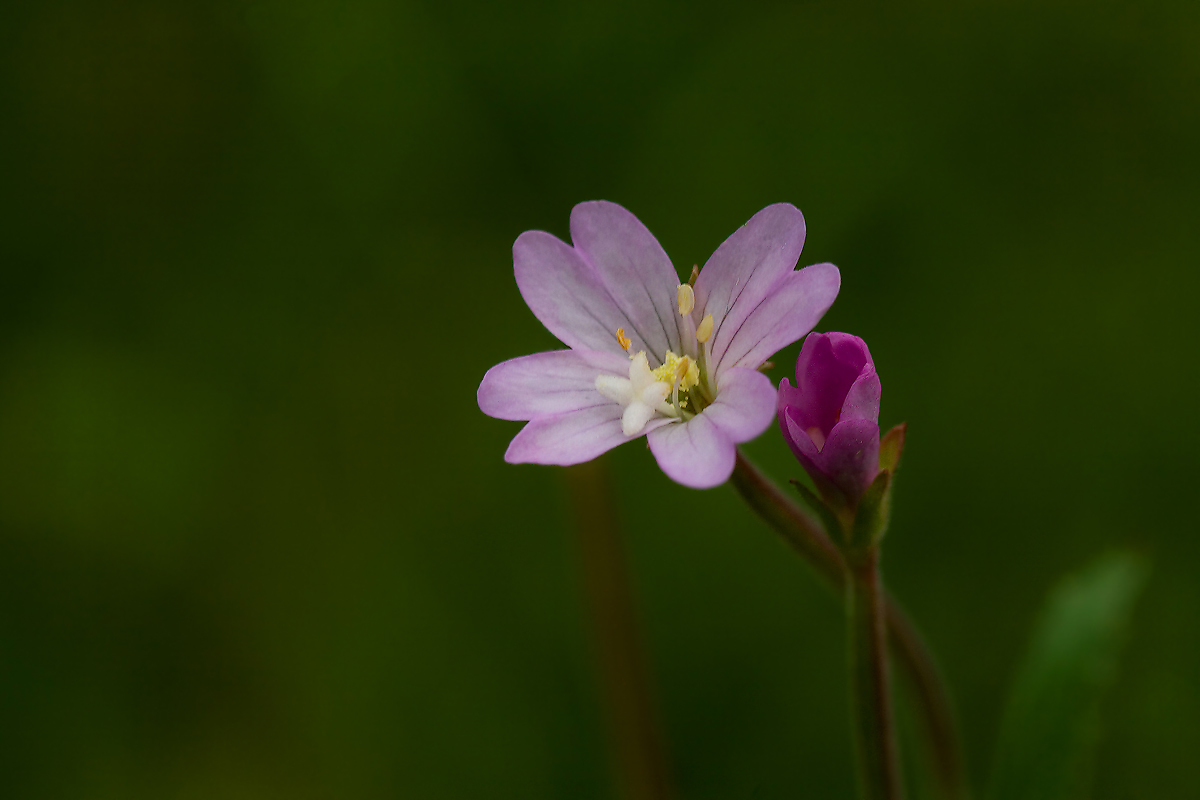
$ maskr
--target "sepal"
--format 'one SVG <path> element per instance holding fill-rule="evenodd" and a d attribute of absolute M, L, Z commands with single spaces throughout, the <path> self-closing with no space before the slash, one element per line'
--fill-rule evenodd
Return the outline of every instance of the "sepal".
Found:
<path fill-rule="evenodd" d="M 892 475 L 891 471 L 886 469 L 881 471 L 864 493 L 858 505 L 852 526 L 849 547 L 856 550 L 873 548 L 879 544 L 887 529 L 890 515 L 890 492 Z"/>
<path fill-rule="evenodd" d="M 900 460 L 905 441 L 907 422 L 895 426 L 881 439 L 879 453 L 879 466 L 881 470 L 892 472 L 896 470 Z"/>
<path fill-rule="evenodd" d="M 845 540 L 844 528 L 837 514 L 819 497 L 803 483 L 795 479 L 791 479 L 790 482 L 802 497 L 809 508 L 817 515 L 830 538 L 839 545 Z"/>

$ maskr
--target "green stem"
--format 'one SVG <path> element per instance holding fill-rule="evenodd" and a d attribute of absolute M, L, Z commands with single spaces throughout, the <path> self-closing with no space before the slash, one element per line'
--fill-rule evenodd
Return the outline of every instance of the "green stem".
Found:
<path fill-rule="evenodd" d="M 667 756 L 648 669 L 641 642 L 612 491 L 604 458 L 565 469 L 580 547 L 582 568 L 590 615 L 592 638 L 605 702 L 610 748 L 621 796 L 629 800 L 670 800 L 674 795 Z"/>
<path fill-rule="evenodd" d="M 851 677 L 851 703 L 859 771 L 860 792 L 864 800 L 900 800 L 902 795 L 887 663 L 884 597 L 878 564 L 879 548 L 875 546 L 856 556 L 849 566 L 846 605 L 848 625 L 848 652 Z"/>
<path fill-rule="evenodd" d="M 885 593 L 885 606 L 888 640 L 892 655 L 916 701 L 916 708 L 939 795 L 946 800 L 967 800 L 970 796 L 956 720 L 950 698 L 938 666 L 921 634 L 893 597 Z"/>
<path fill-rule="evenodd" d="M 956 723 L 948 693 L 935 661 L 917 629 L 894 599 L 884 594 L 884 606 L 889 644 L 898 667 L 910 686 L 917 701 L 916 706 L 940 795 L 943 800 L 965 800 L 969 797 Z M 845 594 L 847 583 L 847 568 L 840 552 L 817 521 L 810 516 L 739 451 L 731 482 L 751 507 L 839 594 Z"/>

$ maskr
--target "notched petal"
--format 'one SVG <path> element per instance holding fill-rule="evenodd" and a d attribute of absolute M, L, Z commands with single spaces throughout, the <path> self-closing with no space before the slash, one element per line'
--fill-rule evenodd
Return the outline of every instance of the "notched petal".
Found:
<path fill-rule="evenodd" d="M 571 213 L 570 226 L 571 238 L 576 249 L 589 264 L 615 305 L 631 324 L 633 331 L 626 330 L 635 341 L 635 348 L 648 348 L 654 363 L 669 349 L 678 352 L 681 339 L 674 294 L 679 281 L 671 261 L 655 237 L 637 217 L 618 204 L 606 201 L 590 201 L 576 205 Z"/>
<path fill-rule="evenodd" d="M 529 422 L 514 438 L 505 453 L 505 460 L 511 463 L 534 463 L 565 466 L 585 462 L 628 440 L 622 430 L 622 409 L 616 404 L 606 403 L 600 406 L 537 419 Z"/>
<path fill-rule="evenodd" d="M 762 373 L 751 369 L 736 368 L 726 371 L 721 377 L 717 397 L 702 413 L 735 443 L 746 442 L 759 436 L 769 427 L 776 414 L 776 391 L 770 379 Z"/>
<path fill-rule="evenodd" d="M 714 319 L 712 350 L 714 363 L 719 363 L 734 334 L 746 319 L 770 293 L 778 280 L 795 267 L 803 247 L 805 232 L 804 216 L 792 204 L 780 203 L 762 209 L 723 242 L 704 265 L 695 284 L 696 306 L 702 314 L 712 314 Z"/>
<path fill-rule="evenodd" d="M 722 484 L 728 480 L 733 471 L 736 453 L 735 444 L 714 424 L 702 414 L 686 422 L 663 427 L 650 433 L 648 437 L 649 446 L 661 469 L 673 480 L 688 487 L 700 489 L 711 488 Z"/>
<path fill-rule="evenodd" d="M 485 375 L 477 391 L 477 402 L 482 411 L 492 417 L 514 420 L 525 420 L 568 412 L 608 402 L 596 392 L 596 376 L 604 372 L 626 372 L 628 360 L 615 354 L 573 350 L 563 350 L 538 353 L 508 360 L 491 368 Z"/>

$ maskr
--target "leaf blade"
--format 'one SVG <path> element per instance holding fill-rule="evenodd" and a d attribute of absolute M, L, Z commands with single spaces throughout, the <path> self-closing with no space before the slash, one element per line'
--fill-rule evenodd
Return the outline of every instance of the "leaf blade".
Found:
<path fill-rule="evenodd" d="M 1117 661 L 1124 640 L 1132 607 L 1146 578 L 1147 567 L 1139 557 L 1129 553 L 1113 553 L 1101 557 L 1081 571 L 1062 580 L 1050 596 L 1041 613 L 1028 651 L 1016 676 L 1004 714 L 988 798 L 992 800 L 1070 800 L 1087 794 L 1091 763 L 1100 739 L 1100 701 L 1115 679 Z"/>

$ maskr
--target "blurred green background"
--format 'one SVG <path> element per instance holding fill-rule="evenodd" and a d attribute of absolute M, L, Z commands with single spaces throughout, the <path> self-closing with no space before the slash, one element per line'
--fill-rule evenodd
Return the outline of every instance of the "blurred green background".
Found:
<path fill-rule="evenodd" d="M 0 13 L 0 793 L 13 798 L 601 798 L 613 796 L 575 541 L 562 471 L 502 462 L 516 424 L 483 417 L 474 390 L 492 363 L 556 345 L 523 304 L 512 277 L 511 243 L 526 228 L 566 235 L 572 204 L 597 197 L 622 203 L 649 225 L 683 274 L 763 205 L 786 199 L 804 210 L 809 233 L 802 264 L 830 260 L 842 267 L 843 292 L 818 329 L 852 331 L 868 340 L 884 383 L 883 424 L 910 423 L 885 565 L 888 582 L 926 631 L 957 696 L 975 783 L 986 778 L 1005 696 L 1039 607 L 1056 578 L 1112 546 L 1134 546 L 1155 562 L 1115 688 L 1107 702 L 1095 798 L 1200 796 L 1200 611 L 1195 333 L 1200 243 L 1200 7 L 1193 3 L 931 2 L 890 9 L 875 3 L 518 3 L 75 0 L 12 0 Z M 680 795 L 685 798 L 852 797 L 839 605 L 727 488 L 697 493 L 669 483 L 642 446 L 611 455 L 633 580 Z M 799 473 L 774 429 L 748 449 L 778 479 Z M 777 358 L 776 382 L 793 366 L 796 345 Z"/>

